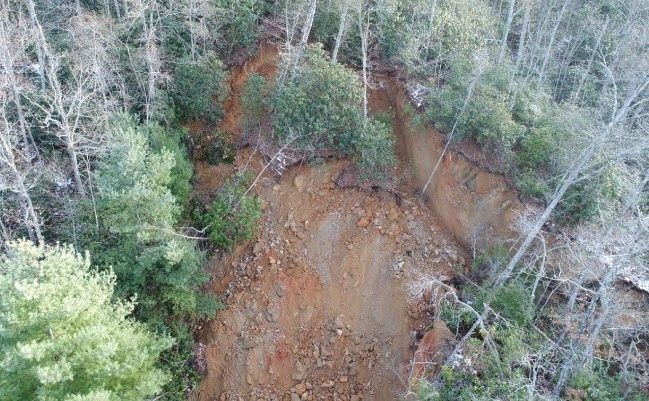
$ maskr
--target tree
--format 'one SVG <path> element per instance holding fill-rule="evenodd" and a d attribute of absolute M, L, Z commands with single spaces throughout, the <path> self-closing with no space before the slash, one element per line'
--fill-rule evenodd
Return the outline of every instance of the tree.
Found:
<path fill-rule="evenodd" d="M 129 318 L 134 306 L 132 302 L 113 300 L 115 277 L 112 272 L 97 273 L 90 266 L 89 255 L 83 256 L 66 246 L 36 246 L 26 240 L 8 244 L 8 252 L 0 262 L 0 355 L 2 373 L 0 377 L 0 399 L 11 401 L 16 400 L 59 401 L 72 400 L 141 401 L 158 393 L 169 377 L 157 367 L 159 354 L 173 344 L 170 338 L 157 336 L 148 331 L 144 325 Z"/>
<path fill-rule="evenodd" d="M 100 161 L 96 179 L 97 185 L 97 197 L 96 204 L 100 227 L 98 233 L 87 232 L 87 246 L 94 250 L 94 255 L 101 266 L 112 266 L 117 276 L 117 292 L 124 296 L 138 294 L 139 302 L 136 312 L 140 317 L 159 325 L 167 323 L 172 317 L 180 322 L 212 314 L 216 306 L 214 299 L 200 292 L 199 288 L 208 278 L 201 268 L 202 256 L 198 251 L 193 238 L 176 231 L 181 208 L 171 190 L 174 180 L 175 155 L 163 146 L 159 152 L 152 150 L 151 139 L 160 143 L 160 138 L 149 139 L 149 135 L 162 136 L 159 128 L 138 126 L 131 118 L 116 119 L 111 128 L 112 143 L 108 155 Z"/>
<path fill-rule="evenodd" d="M 9 121 L 7 102 L 6 98 L 0 97 L 0 198 L 4 199 L 7 204 L 3 205 L 3 218 L 6 218 L 12 208 L 8 206 L 11 195 L 15 196 L 20 211 L 18 214 L 18 227 L 25 226 L 31 240 L 43 243 L 43 235 L 41 229 L 41 220 L 32 199 L 32 190 L 36 184 L 38 173 L 38 167 L 42 166 L 42 161 L 33 166 L 31 156 L 30 145 L 29 141 L 21 143 L 20 139 L 24 137 L 17 132 L 15 125 Z M 4 89 L 2 84 L 0 82 L 0 89 Z"/>

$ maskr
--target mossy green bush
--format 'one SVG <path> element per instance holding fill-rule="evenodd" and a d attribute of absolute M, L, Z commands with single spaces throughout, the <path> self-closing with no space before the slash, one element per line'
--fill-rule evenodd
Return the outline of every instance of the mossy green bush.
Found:
<path fill-rule="evenodd" d="M 227 87 L 226 83 L 227 75 L 224 69 L 222 62 L 213 55 L 208 54 L 195 61 L 188 58 L 179 61 L 174 71 L 174 85 L 173 98 L 179 119 L 184 122 L 196 119 L 204 119 L 211 123 L 217 123 L 223 116 L 222 104 L 227 94 Z"/>
<path fill-rule="evenodd" d="M 394 151 L 394 139 L 392 126 L 376 119 L 369 119 L 358 136 L 354 138 L 354 148 L 356 151 L 357 163 L 361 172 L 361 178 L 374 179 L 385 179 L 389 176 L 390 170 L 396 163 L 396 159 Z"/>
<path fill-rule="evenodd" d="M 241 95 L 242 115 L 244 129 L 249 130 L 259 125 L 268 111 L 268 103 L 269 93 L 268 84 L 265 78 L 260 75 L 254 73 L 249 75 L 242 89 Z"/>
<path fill-rule="evenodd" d="M 272 104 L 274 114 L 272 121 L 274 135 L 281 142 L 285 142 L 290 138 L 295 137 L 293 145 L 308 151 L 330 149 L 346 155 L 354 153 L 354 139 L 361 134 L 363 126 L 363 118 L 361 108 L 363 95 L 361 83 L 353 71 L 339 64 L 332 64 L 319 45 L 310 45 L 307 50 L 296 75 L 286 81 L 282 87 L 278 88 Z"/>
<path fill-rule="evenodd" d="M 266 11 L 267 7 L 267 2 L 263 0 L 214 0 L 214 6 L 224 15 L 218 28 L 218 33 L 223 36 L 219 46 L 220 53 L 226 57 L 238 49 L 251 47 L 256 41 L 260 31 L 260 26 L 259 21 Z"/>
<path fill-rule="evenodd" d="M 211 165 L 217 165 L 221 163 L 231 164 L 234 162 L 236 150 L 234 144 L 229 139 L 227 133 L 218 131 L 210 139 L 205 156 L 205 161 Z"/>
<path fill-rule="evenodd" d="M 360 81 L 354 72 L 339 64 L 332 64 L 319 45 L 312 45 L 308 49 L 295 77 L 289 80 L 279 87 L 272 101 L 272 125 L 275 138 L 281 143 L 292 140 L 292 145 L 307 152 L 315 152 L 323 150 L 332 151 L 340 155 L 350 155 L 354 157 L 361 171 L 362 179 L 385 179 L 389 176 L 390 168 L 395 164 L 394 141 L 391 124 L 383 116 L 382 120 L 364 117 L 362 108 L 363 90 Z"/>
<path fill-rule="evenodd" d="M 229 250 L 238 243 L 252 238 L 255 233 L 257 221 L 261 215 L 261 206 L 257 197 L 246 193 L 249 179 L 245 174 L 237 174 L 228 180 L 217 193 L 216 197 L 202 218 L 204 224 L 207 228 L 207 236 L 214 245 L 224 250 Z"/>

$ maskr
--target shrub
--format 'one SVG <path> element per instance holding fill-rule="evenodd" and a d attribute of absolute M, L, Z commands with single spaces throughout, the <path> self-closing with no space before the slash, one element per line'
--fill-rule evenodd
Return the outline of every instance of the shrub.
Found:
<path fill-rule="evenodd" d="M 602 362 L 596 362 L 590 367 L 585 367 L 575 372 L 570 379 L 566 393 L 572 390 L 580 390 L 583 401 L 637 401 L 646 400 L 646 394 L 642 394 L 642 390 L 633 381 L 635 373 L 629 372 L 632 375 L 624 380 L 621 374 L 609 373 L 609 366 Z"/>
<path fill-rule="evenodd" d="M 597 182 L 591 181 L 581 182 L 569 188 L 566 192 L 554 211 L 554 218 L 562 223 L 575 224 L 582 221 L 591 219 L 599 214 L 599 186 Z"/>
<path fill-rule="evenodd" d="M 253 238 L 256 227 L 256 222 L 261 215 L 260 201 L 255 196 L 246 194 L 248 180 L 245 175 L 239 174 L 228 180 L 218 192 L 214 200 L 202 220 L 207 227 L 207 234 L 213 244 L 224 250 L 229 250 L 237 243 Z"/>
<path fill-rule="evenodd" d="M 554 140 L 553 142 L 554 133 L 551 127 L 546 126 L 538 128 L 534 127 L 529 130 L 527 134 L 523 136 L 519 142 L 519 145 L 516 151 L 516 162 L 517 168 L 538 171 L 547 168 L 552 152 L 556 150 Z"/>
<path fill-rule="evenodd" d="M 241 48 L 246 48 L 255 43 L 259 33 L 259 21 L 265 10 L 265 0 L 216 0 L 215 5 L 223 17 L 222 22 L 217 31 L 223 36 L 223 40 L 220 46 L 223 55 L 229 55 L 234 51 Z"/>
<path fill-rule="evenodd" d="M 164 146 L 157 152 L 150 140 L 156 137 L 148 127 L 138 125 L 127 119 L 111 127 L 111 142 L 107 153 L 99 162 L 97 173 L 96 211 L 98 230 L 88 229 L 82 232 L 81 246 L 91 250 L 96 264 L 101 267 L 112 266 L 116 276 L 116 295 L 129 298 L 137 294 L 138 303 L 134 312 L 135 316 L 159 332 L 182 338 L 187 338 L 190 325 L 195 319 L 212 316 L 220 305 L 215 298 L 199 290 L 209 277 L 202 269 L 203 254 L 197 250 L 196 243 L 176 231 L 180 213 L 180 208 L 172 191 L 175 162 L 175 156 Z M 173 378 L 163 391 L 165 400 L 184 399 L 186 391 L 194 385 L 196 377 L 188 363 L 177 362 L 187 356 L 189 346 L 178 344 L 164 354 L 163 359 Z M 86 227 L 94 228 L 96 223 L 92 205 L 88 205 L 84 220 Z"/>
<path fill-rule="evenodd" d="M 534 305 L 531 295 L 527 289 L 518 284 L 508 284 L 498 289 L 493 296 L 490 306 L 501 316 L 510 322 L 515 323 L 521 326 L 525 325 L 533 320 L 534 314 Z"/>
<path fill-rule="evenodd" d="M 268 92 L 267 87 L 267 82 L 265 78 L 257 74 L 251 74 L 248 77 L 242 89 L 241 96 L 241 101 L 243 116 L 242 115 L 244 129 L 250 129 L 260 124 L 267 111 Z"/>
<path fill-rule="evenodd" d="M 320 46 L 314 45 L 308 47 L 296 76 L 284 83 L 273 100 L 273 131 L 276 138 L 283 142 L 293 135 L 299 136 L 293 143 L 304 150 L 332 149 L 344 154 L 351 154 L 354 150 L 353 139 L 360 134 L 362 127 L 362 116 L 361 107 L 363 96 L 361 84 L 354 72 L 339 64 L 332 65 Z"/>
<path fill-rule="evenodd" d="M 226 133 L 218 131 L 208 145 L 205 161 L 211 165 L 216 165 L 222 163 L 230 164 L 234 162 L 236 151 L 234 144 L 230 142 Z"/>
<path fill-rule="evenodd" d="M 381 121 L 374 119 L 369 119 L 366 125 L 358 136 L 354 138 L 354 146 L 355 147 L 362 178 L 379 179 L 384 179 L 388 177 L 390 168 L 394 166 L 396 162 L 394 151 L 394 139 L 391 126 Z"/>
<path fill-rule="evenodd" d="M 529 170 L 521 170 L 515 171 L 514 182 L 518 190 L 521 197 L 526 198 L 531 198 L 543 201 L 545 201 L 546 197 L 551 191 L 546 180 L 541 179 L 533 170 Z"/>
<path fill-rule="evenodd" d="M 158 124 L 153 124 L 145 127 L 152 152 L 153 151 L 159 153 L 165 150 L 171 153 L 174 158 L 174 166 L 171 171 L 170 181 L 168 186 L 172 194 L 179 204 L 184 204 L 188 197 L 191 189 L 190 180 L 193 174 L 193 166 L 187 155 L 187 150 L 184 143 L 186 136 L 186 130 L 179 128 L 165 128 Z"/>
<path fill-rule="evenodd" d="M 205 55 L 197 61 L 187 59 L 181 60 L 174 70 L 174 87 L 173 98 L 179 117 L 183 121 L 202 118 L 211 123 L 216 123 L 223 115 L 222 104 L 227 94 L 227 88 L 226 83 L 227 75 L 220 60 L 211 55 Z"/>
<path fill-rule="evenodd" d="M 524 128 L 516 123 L 513 119 L 506 102 L 506 92 L 502 92 L 495 86 L 485 83 L 476 85 L 473 96 L 467 105 L 466 109 L 459 121 L 459 127 L 461 132 L 471 135 L 479 144 L 496 144 L 505 151 L 510 149 L 517 137 L 524 133 Z"/>

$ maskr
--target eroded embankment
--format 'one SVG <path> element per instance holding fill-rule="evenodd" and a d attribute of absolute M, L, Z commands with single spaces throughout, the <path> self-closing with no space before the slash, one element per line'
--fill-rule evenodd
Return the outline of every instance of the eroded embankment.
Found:
<path fill-rule="evenodd" d="M 261 199 L 264 213 L 256 239 L 226 255 L 216 255 L 209 264 L 214 294 L 223 295 L 226 308 L 200 330 L 199 341 L 206 346 L 207 373 L 195 397 L 202 401 L 225 400 L 362 400 L 392 401 L 407 392 L 413 372 L 437 369 L 432 363 L 444 354 L 452 337 L 444 325 L 437 322 L 421 342 L 421 352 L 417 355 L 418 369 L 411 368 L 415 345 L 412 333 L 430 325 L 435 308 L 420 297 L 413 297 L 413 288 L 426 276 L 447 281 L 453 276 L 453 266 L 469 264 L 468 254 L 455 238 L 467 245 L 479 230 L 496 235 L 507 234 L 506 225 L 511 218 L 513 201 L 502 181 L 449 152 L 424 199 L 413 195 L 428 175 L 441 151 L 441 136 L 434 131 L 411 126 L 404 108 L 407 100 L 398 86 L 393 85 L 372 94 L 373 111 L 393 111 L 401 165 L 398 171 L 409 173 L 401 184 L 398 202 L 393 194 L 336 188 L 335 179 L 350 162 L 342 160 L 315 165 L 289 168 L 281 178 L 266 171 L 254 190 Z M 225 104 L 225 117 L 218 128 L 236 137 L 241 132 L 239 93 L 249 73 L 258 73 L 272 80 L 277 62 L 277 50 L 265 45 L 258 55 L 230 74 L 231 93 Z M 234 166 L 209 166 L 197 161 L 196 196 L 209 197 L 220 185 L 229 171 L 248 169 L 255 175 L 263 169 L 264 159 L 249 147 L 238 152 Z"/>
<path fill-rule="evenodd" d="M 448 149 L 442 156 L 445 138 L 439 131 L 427 125 L 414 123 L 412 107 L 402 84 L 396 78 L 378 78 L 379 82 L 378 88 L 372 92 L 370 102 L 378 112 L 390 112 L 393 116 L 398 155 L 410 177 L 409 185 L 421 190 L 430 179 L 425 195 L 428 205 L 437 216 L 445 229 L 456 237 L 467 249 L 478 248 L 516 236 L 510 229 L 514 217 L 520 208 L 520 204 L 514 191 L 508 186 L 504 177 L 484 170 L 456 151 Z M 442 158 L 431 180 L 431 175 L 440 157 Z"/>

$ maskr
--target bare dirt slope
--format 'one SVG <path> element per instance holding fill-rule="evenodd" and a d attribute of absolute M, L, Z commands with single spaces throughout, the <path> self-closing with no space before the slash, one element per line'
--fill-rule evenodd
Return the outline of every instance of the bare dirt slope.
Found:
<path fill-rule="evenodd" d="M 262 200 L 264 213 L 256 239 L 226 255 L 216 255 L 211 262 L 212 290 L 223 297 L 226 308 L 200 330 L 199 339 L 206 347 L 208 371 L 195 396 L 201 401 L 224 400 L 363 400 L 393 401 L 408 390 L 414 351 L 413 331 L 433 328 L 421 341 L 416 375 L 424 365 L 430 371 L 449 343 L 450 334 L 441 322 L 432 323 L 430 306 L 408 293 L 411 285 L 425 275 L 448 281 L 453 275 L 453 268 L 466 268 L 468 256 L 460 244 L 469 245 L 476 226 L 485 226 L 493 234 L 506 233 L 513 197 L 497 176 L 484 173 L 467 161 L 449 156 L 424 200 L 413 195 L 440 151 L 440 134 L 412 126 L 401 102 L 405 101 L 398 87 L 386 85 L 372 95 L 372 111 L 393 112 L 401 162 L 396 175 L 406 177 L 396 194 L 336 188 L 335 181 L 349 161 L 337 161 L 291 168 L 280 178 L 265 172 L 255 189 Z M 230 74 L 232 92 L 226 103 L 226 116 L 219 128 L 237 136 L 240 130 L 239 92 L 247 75 L 254 71 L 272 79 L 278 54 L 272 46 L 263 46 L 260 54 Z M 238 153 L 234 167 L 197 165 L 197 194 L 208 195 L 219 187 L 227 172 L 247 168 L 256 174 L 263 168 L 263 160 L 249 148 Z M 495 214 L 485 212 L 484 208 L 496 210 Z"/>
<path fill-rule="evenodd" d="M 429 185 L 425 194 L 429 206 L 449 233 L 453 235 L 467 248 L 481 248 L 497 240 L 513 238 L 515 235 L 510 228 L 515 215 L 520 209 L 520 203 L 515 193 L 507 184 L 504 176 L 486 171 L 470 161 L 462 154 L 449 149 L 444 155 Z M 446 138 L 435 129 L 427 125 L 417 124 L 413 121 L 413 110 L 400 82 L 392 77 L 378 77 L 377 89 L 371 92 L 370 104 L 378 111 L 388 110 L 393 116 L 398 153 L 405 169 L 409 172 L 409 185 L 420 189 L 424 187 L 442 154 Z"/>
<path fill-rule="evenodd" d="M 420 304 L 412 303 L 407 292 L 408 282 L 422 272 L 451 278 L 450 265 L 465 261 L 456 244 L 440 228 L 426 207 L 415 199 L 406 199 L 400 208 L 392 195 L 363 193 L 355 190 L 337 191 L 333 181 L 346 162 L 338 162 L 320 166 L 292 169 L 277 185 L 273 179 L 263 180 L 259 193 L 266 203 L 265 215 L 257 241 L 227 268 L 230 272 L 221 283 L 228 295 L 225 308 L 203 333 L 202 339 L 207 345 L 209 372 L 200 389 L 200 400 L 227 399 L 289 399 L 290 394 L 303 395 L 304 388 L 316 399 L 358 400 L 362 396 L 370 400 L 393 400 L 405 392 L 412 350 L 410 331 L 431 320 L 427 310 L 419 310 Z"/>

